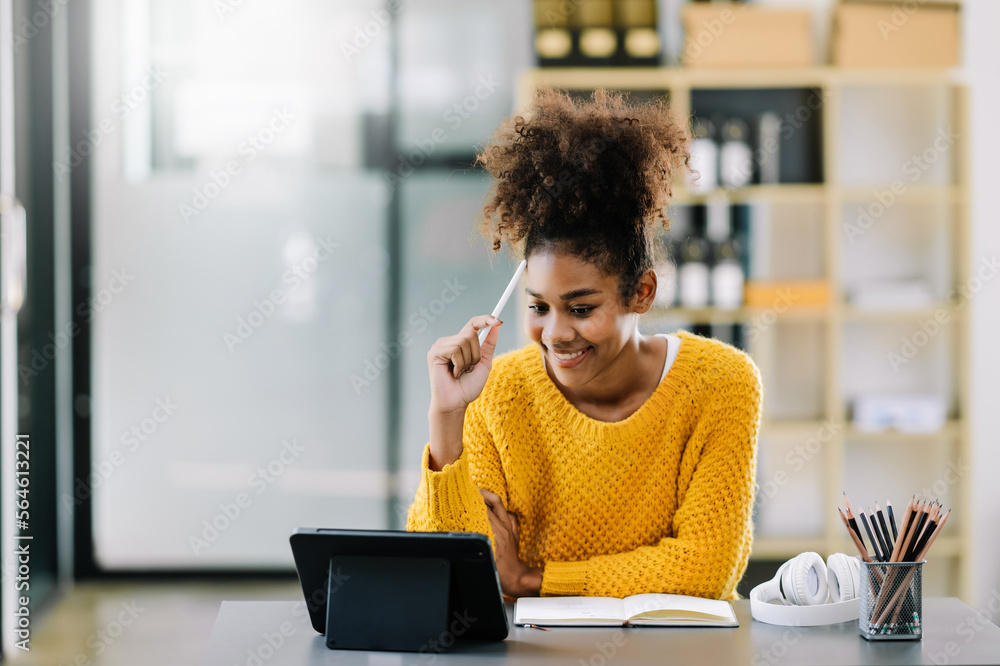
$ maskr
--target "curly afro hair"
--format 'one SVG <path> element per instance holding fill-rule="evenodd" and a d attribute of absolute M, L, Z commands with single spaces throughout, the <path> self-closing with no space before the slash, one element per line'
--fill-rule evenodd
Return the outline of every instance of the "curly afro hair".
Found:
<path fill-rule="evenodd" d="M 475 159 L 495 179 L 484 204 L 481 230 L 497 252 L 503 243 L 522 252 L 525 258 L 540 250 L 569 252 L 596 265 L 606 275 L 619 276 L 619 296 L 626 305 L 636 295 L 641 277 L 653 265 L 652 238 L 657 225 L 669 231 L 669 221 L 664 210 L 672 194 L 672 182 L 678 170 L 690 170 L 690 134 L 687 124 L 678 120 L 664 99 L 631 105 L 624 94 L 597 89 L 589 100 L 576 102 L 566 93 L 543 87 L 527 111 L 507 117 Z"/>

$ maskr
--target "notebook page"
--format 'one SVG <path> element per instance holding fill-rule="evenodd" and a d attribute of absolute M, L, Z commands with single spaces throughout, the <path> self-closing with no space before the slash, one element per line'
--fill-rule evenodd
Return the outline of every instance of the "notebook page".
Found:
<path fill-rule="evenodd" d="M 624 620 L 622 600 L 617 598 L 588 597 L 580 596 L 578 597 L 523 597 L 516 600 L 515 625 L 523 622 L 541 624 L 549 620 L 611 620 L 620 622 Z"/>
<path fill-rule="evenodd" d="M 631 619 L 644 615 L 649 618 L 697 622 L 728 624 L 737 622 L 731 605 L 725 601 L 681 595 L 652 593 L 634 595 L 623 600 L 625 617 Z"/>

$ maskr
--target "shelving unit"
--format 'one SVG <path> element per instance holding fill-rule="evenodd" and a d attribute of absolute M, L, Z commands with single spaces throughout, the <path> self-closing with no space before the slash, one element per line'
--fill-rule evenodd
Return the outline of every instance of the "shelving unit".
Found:
<path fill-rule="evenodd" d="M 846 162 L 843 154 L 845 93 L 855 96 L 870 91 L 939 91 L 946 100 L 948 116 L 958 139 L 947 155 L 950 177 L 946 182 L 910 182 L 898 199 L 902 206 L 945 207 L 947 212 L 934 219 L 946 230 L 951 288 L 964 283 L 972 273 L 968 245 L 968 90 L 953 72 L 945 70 L 848 70 L 832 67 L 786 69 L 718 70 L 666 68 L 535 69 L 524 73 L 519 83 L 518 108 L 524 108 L 539 85 L 584 92 L 600 88 L 666 95 L 681 118 L 692 117 L 692 91 L 806 88 L 821 91 L 820 121 L 823 182 L 814 184 L 756 185 L 695 195 L 686 190 L 683 182 L 676 183 L 672 207 L 723 199 L 731 203 L 815 206 L 822 214 L 824 247 L 822 276 L 830 285 L 831 301 L 828 305 L 773 311 L 773 323 L 749 345 L 749 352 L 763 372 L 766 401 L 769 384 L 776 378 L 776 331 L 786 326 L 819 327 L 822 331 L 822 407 L 815 413 L 792 419 L 775 419 L 766 415 L 759 438 L 762 457 L 779 441 L 803 442 L 818 435 L 825 423 L 832 432 L 810 462 L 821 466 L 816 506 L 823 510 L 817 531 L 791 535 L 756 534 L 752 559 L 782 560 L 804 551 L 853 552 L 834 508 L 842 504 L 842 489 L 852 490 L 844 469 L 866 454 L 882 455 L 893 447 L 927 447 L 961 462 L 970 460 L 967 415 L 968 328 L 965 307 L 944 301 L 931 307 L 877 310 L 853 306 L 845 300 L 845 216 L 850 206 L 869 205 L 891 182 L 856 183 L 842 176 L 863 165 Z M 845 389 L 846 329 L 916 325 L 944 308 L 950 329 L 947 368 L 953 388 L 947 425 L 936 433 L 862 432 L 851 425 Z M 970 600 L 969 482 L 964 477 L 949 486 L 956 518 L 937 542 L 931 557 L 940 574 L 942 591 Z M 733 310 L 657 308 L 644 317 L 647 322 L 667 316 L 696 323 L 749 323 L 768 309 L 744 307 Z M 883 488 L 870 487 L 853 492 L 854 502 L 870 503 Z M 921 490 L 911 478 L 895 478 L 897 486 Z M 893 498 L 902 505 L 909 499 L 901 495 Z M 758 484 L 766 483 L 759 465 Z"/>

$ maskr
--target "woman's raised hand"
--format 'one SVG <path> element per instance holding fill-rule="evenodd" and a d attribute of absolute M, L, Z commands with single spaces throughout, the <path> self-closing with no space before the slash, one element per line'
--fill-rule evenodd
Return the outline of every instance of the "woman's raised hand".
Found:
<path fill-rule="evenodd" d="M 442 337 L 435 341 L 428 353 L 428 361 L 431 390 L 431 411 L 443 414 L 463 412 L 468 404 L 477 398 L 484 388 L 490 371 L 499 333 L 500 320 L 490 315 L 480 315 L 472 318 L 456 335 Z M 493 325 L 481 347 L 478 337 L 480 331 L 489 325 Z"/>

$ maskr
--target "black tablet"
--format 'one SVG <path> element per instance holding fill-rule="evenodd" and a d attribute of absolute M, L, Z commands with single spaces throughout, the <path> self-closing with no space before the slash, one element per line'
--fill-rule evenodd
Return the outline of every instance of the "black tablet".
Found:
<path fill-rule="evenodd" d="M 353 649 L 439 652 L 460 640 L 504 640 L 510 628 L 489 538 L 476 532 L 412 532 L 406 531 L 299 528 L 289 537 L 295 564 L 314 630 L 326 636 L 327 646 L 333 649 Z"/>

